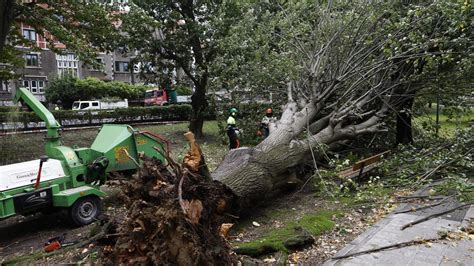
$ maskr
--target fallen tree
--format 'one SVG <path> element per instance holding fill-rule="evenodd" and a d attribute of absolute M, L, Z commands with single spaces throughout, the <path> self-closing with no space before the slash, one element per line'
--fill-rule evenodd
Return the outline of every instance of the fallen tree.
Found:
<path fill-rule="evenodd" d="M 443 64 L 443 58 L 460 56 L 445 47 L 452 47 L 454 34 L 443 34 L 453 29 L 443 20 L 456 20 L 449 12 L 464 9 L 461 5 L 446 5 L 442 3 L 435 3 L 422 7 L 417 7 L 398 18 L 396 12 L 377 13 L 373 7 L 360 5 L 351 12 L 338 11 L 332 12 L 323 11 L 314 19 L 311 30 L 304 35 L 300 33 L 290 46 L 299 53 L 301 70 L 298 78 L 287 83 L 287 102 L 284 106 L 281 119 L 270 126 L 270 136 L 253 148 L 240 148 L 229 152 L 212 176 L 228 186 L 242 199 L 244 207 L 263 199 L 277 189 L 286 184 L 291 169 L 304 164 L 323 150 L 364 136 L 388 130 L 386 122 L 397 117 L 399 127 L 397 141 L 409 143 L 412 139 L 411 132 L 411 109 L 415 96 L 424 88 L 420 82 L 424 71 Z M 446 39 L 434 40 L 432 36 L 447 36 Z M 457 45 L 466 45 L 464 37 Z M 458 37 L 463 36 L 461 31 L 457 31 Z M 434 23 L 437 27 L 426 27 Z M 442 49 L 439 42 L 446 46 Z"/>
<path fill-rule="evenodd" d="M 126 192 L 131 203 L 127 220 L 121 227 L 122 237 L 118 240 L 113 258 L 119 263 L 192 264 L 227 264 L 232 262 L 228 248 L 218 232 L 226 213 L 235 216 L 235 206 L 240 205 L 244 211 L 288 183 L 289 171 L 313 159 L 323 150 L 353 139 L 387 130 L 386 121 L 404 109 L 407 101 L 411 100 L 421 87 L 412 86 L 411 77 L 424 70 L 418 66 L 429 56 L 440 54 L 439 50 L 431 51 L 435 45 L 424 39 L 406 46 L 399 46 L 399 40 L 420 29 L 417 23 L 405 23 L 398 29 L 386 14 L 367 20 L 365 14 L 322 12 L 306 41 L 293 43 L 301 56 L 301 72 L 298 78 L 287 83 L 286 93 L 287 97 L 280 120 L 270 126 L 270 136 L 253 148 L 241 148 L 230 151 L 216 170 L 211 175 L 215 182 L 185 171 L 169 159 L 173 172 L 166 175 L 167 167 L 147 163 Z M 186 169 L 200 169 L 200 164 L 190 163 Z M 195 147 L 190 150 L 200 151 Z"/>

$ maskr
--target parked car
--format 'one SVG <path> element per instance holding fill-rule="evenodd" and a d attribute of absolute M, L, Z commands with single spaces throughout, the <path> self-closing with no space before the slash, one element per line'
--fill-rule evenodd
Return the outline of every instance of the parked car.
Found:
<path fill-rule="evenodd" d="M 125 99 L 122 101 L 96 101 L 98 100 L 90 101 L 76 101 L 73 103 L 72 110 L 98 110 L 111 109 L 124 108 L 128 108 L 128 101 L 129 100 Z"/>

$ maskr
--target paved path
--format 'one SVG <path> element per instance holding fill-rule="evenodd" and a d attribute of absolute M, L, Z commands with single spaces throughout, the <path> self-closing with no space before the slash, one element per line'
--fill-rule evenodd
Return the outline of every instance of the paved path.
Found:
<path fill-rule="evenodd" d="M 459 230 L 462 228 L 474 228 L 474 205 L 450 213 L 443 216 L 426 221 L 401 231 L 400 227 L 410 222 L 424 217 L 430 214 L 440 212 L 462 204 L 454 200 L 438 206 L 415 212 L 397 214 L 391 213 L 338 252 L 335 256 L 339 256 L 357 252 L 413 240 L 432 238 L 438 238 L 438 231 L 448 231 Z M 447 240 L 434 243 L 417 245 L 371 253 L 338 260 L 328 260 L 324 265 L 328 266 L 337 265 L 457 265 L 474 265 L 474 242 L 471 238 L 465 238 L 455 241 Z M 402 210 L 409 209 L 417 205 L 403 204 L 396 210 Z"/>

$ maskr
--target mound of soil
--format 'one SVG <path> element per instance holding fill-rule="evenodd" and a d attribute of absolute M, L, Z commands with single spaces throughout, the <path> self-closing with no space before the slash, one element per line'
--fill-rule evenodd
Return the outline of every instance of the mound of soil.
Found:
<path fill-rule="evenodd" d="M 207 179 L 175 163 L 168 157 L 169 165 L 163 165 L 159 160 L 145 159 L 144 164 L 132 180 L 125 184 L 124 191 L 126 204 L 130 207 L 123 223 L 118 226 L 119 237 L 114 248 L 106 256 L 106 261 L 113 264 L 147 264 L 194 265 L 198 264 L 227 265 L 234 263 L 236 259 L 224 238 L 220 236 L 219 231 L 222 224 L 230 222 L 232 214 L 238 212 L 238 198 L 230 189 L 221 183 Z"/>

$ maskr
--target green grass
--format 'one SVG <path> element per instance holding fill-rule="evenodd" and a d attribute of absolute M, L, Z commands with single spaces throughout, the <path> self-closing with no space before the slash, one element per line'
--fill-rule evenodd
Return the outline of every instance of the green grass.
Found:
<path fill-rule="evenodd" d="M 451 118 L 441 112 L 439 116 L 440 127 L 439 130 L 439 134 L 441 137 L 450 138 L 454 137 L 455 133 L 457 129 L 462 129 L 467 128 L 471 126 L 468 122 L 474 119 L 474 108 L 472 108 L 463 114 L 457 117 Z M 414 123 L 420 125 L 424 128 L 429 128 L 434 131 L 436 123 L 436 104 L 432 108 L 427 110 L 427 114 L 419 116 L 414 119 Z"/>
<path fill-rule="evenodd" d="M 297 236 L 296 228 L 302 228 L 310 233 L 311 235 L 316 236 L 332 229 L 335 224 L 332 220 L 333 215 L 340 215 L 341 213 L 337 211 L 321 211 L 316 213 L 307 214 L 297 221 L 293 221 L 281 228 L 273 229 L 265 234 L 261 237 L 253 241 L 241 244 L 238 248 L 245 248 L 258 249 L 265 246 L 268 246 L 280 251 L 288 252 L 283 243 L 290 238 Z"/>
<path fill-rule="evenodd" d="M 44 139 L 45 133 L 36 133 L 34 134 L 26 134 L 3 136 L 0 137 L 0 165 L 3 165 L 31 160 L 37 159 L 44 154 Z M 187 146 L 183 135 L 188 129 L 188 123 L 187 123 L 135 126 L 137 129 L 150 131 L 162 135 L 172 142 L 173 153 L 176 159 L 182 152 L 187 151 Z M 213 121 L 209 121 L 205 123 L 203 128 L 206 138 L 202 145 L 202 149 L 209 159 L 211 168 L 216 166 L 219 161 L 227 152 L 226 146 L 217 141 L 219 137 L 217 122 Z M 63 145 L 72 147 L 75 145 L 78 147 L 90 147 L 98 133 L 98 129 L 85 129 L 74 131 L 64 131 L 61 133 Z"/>

